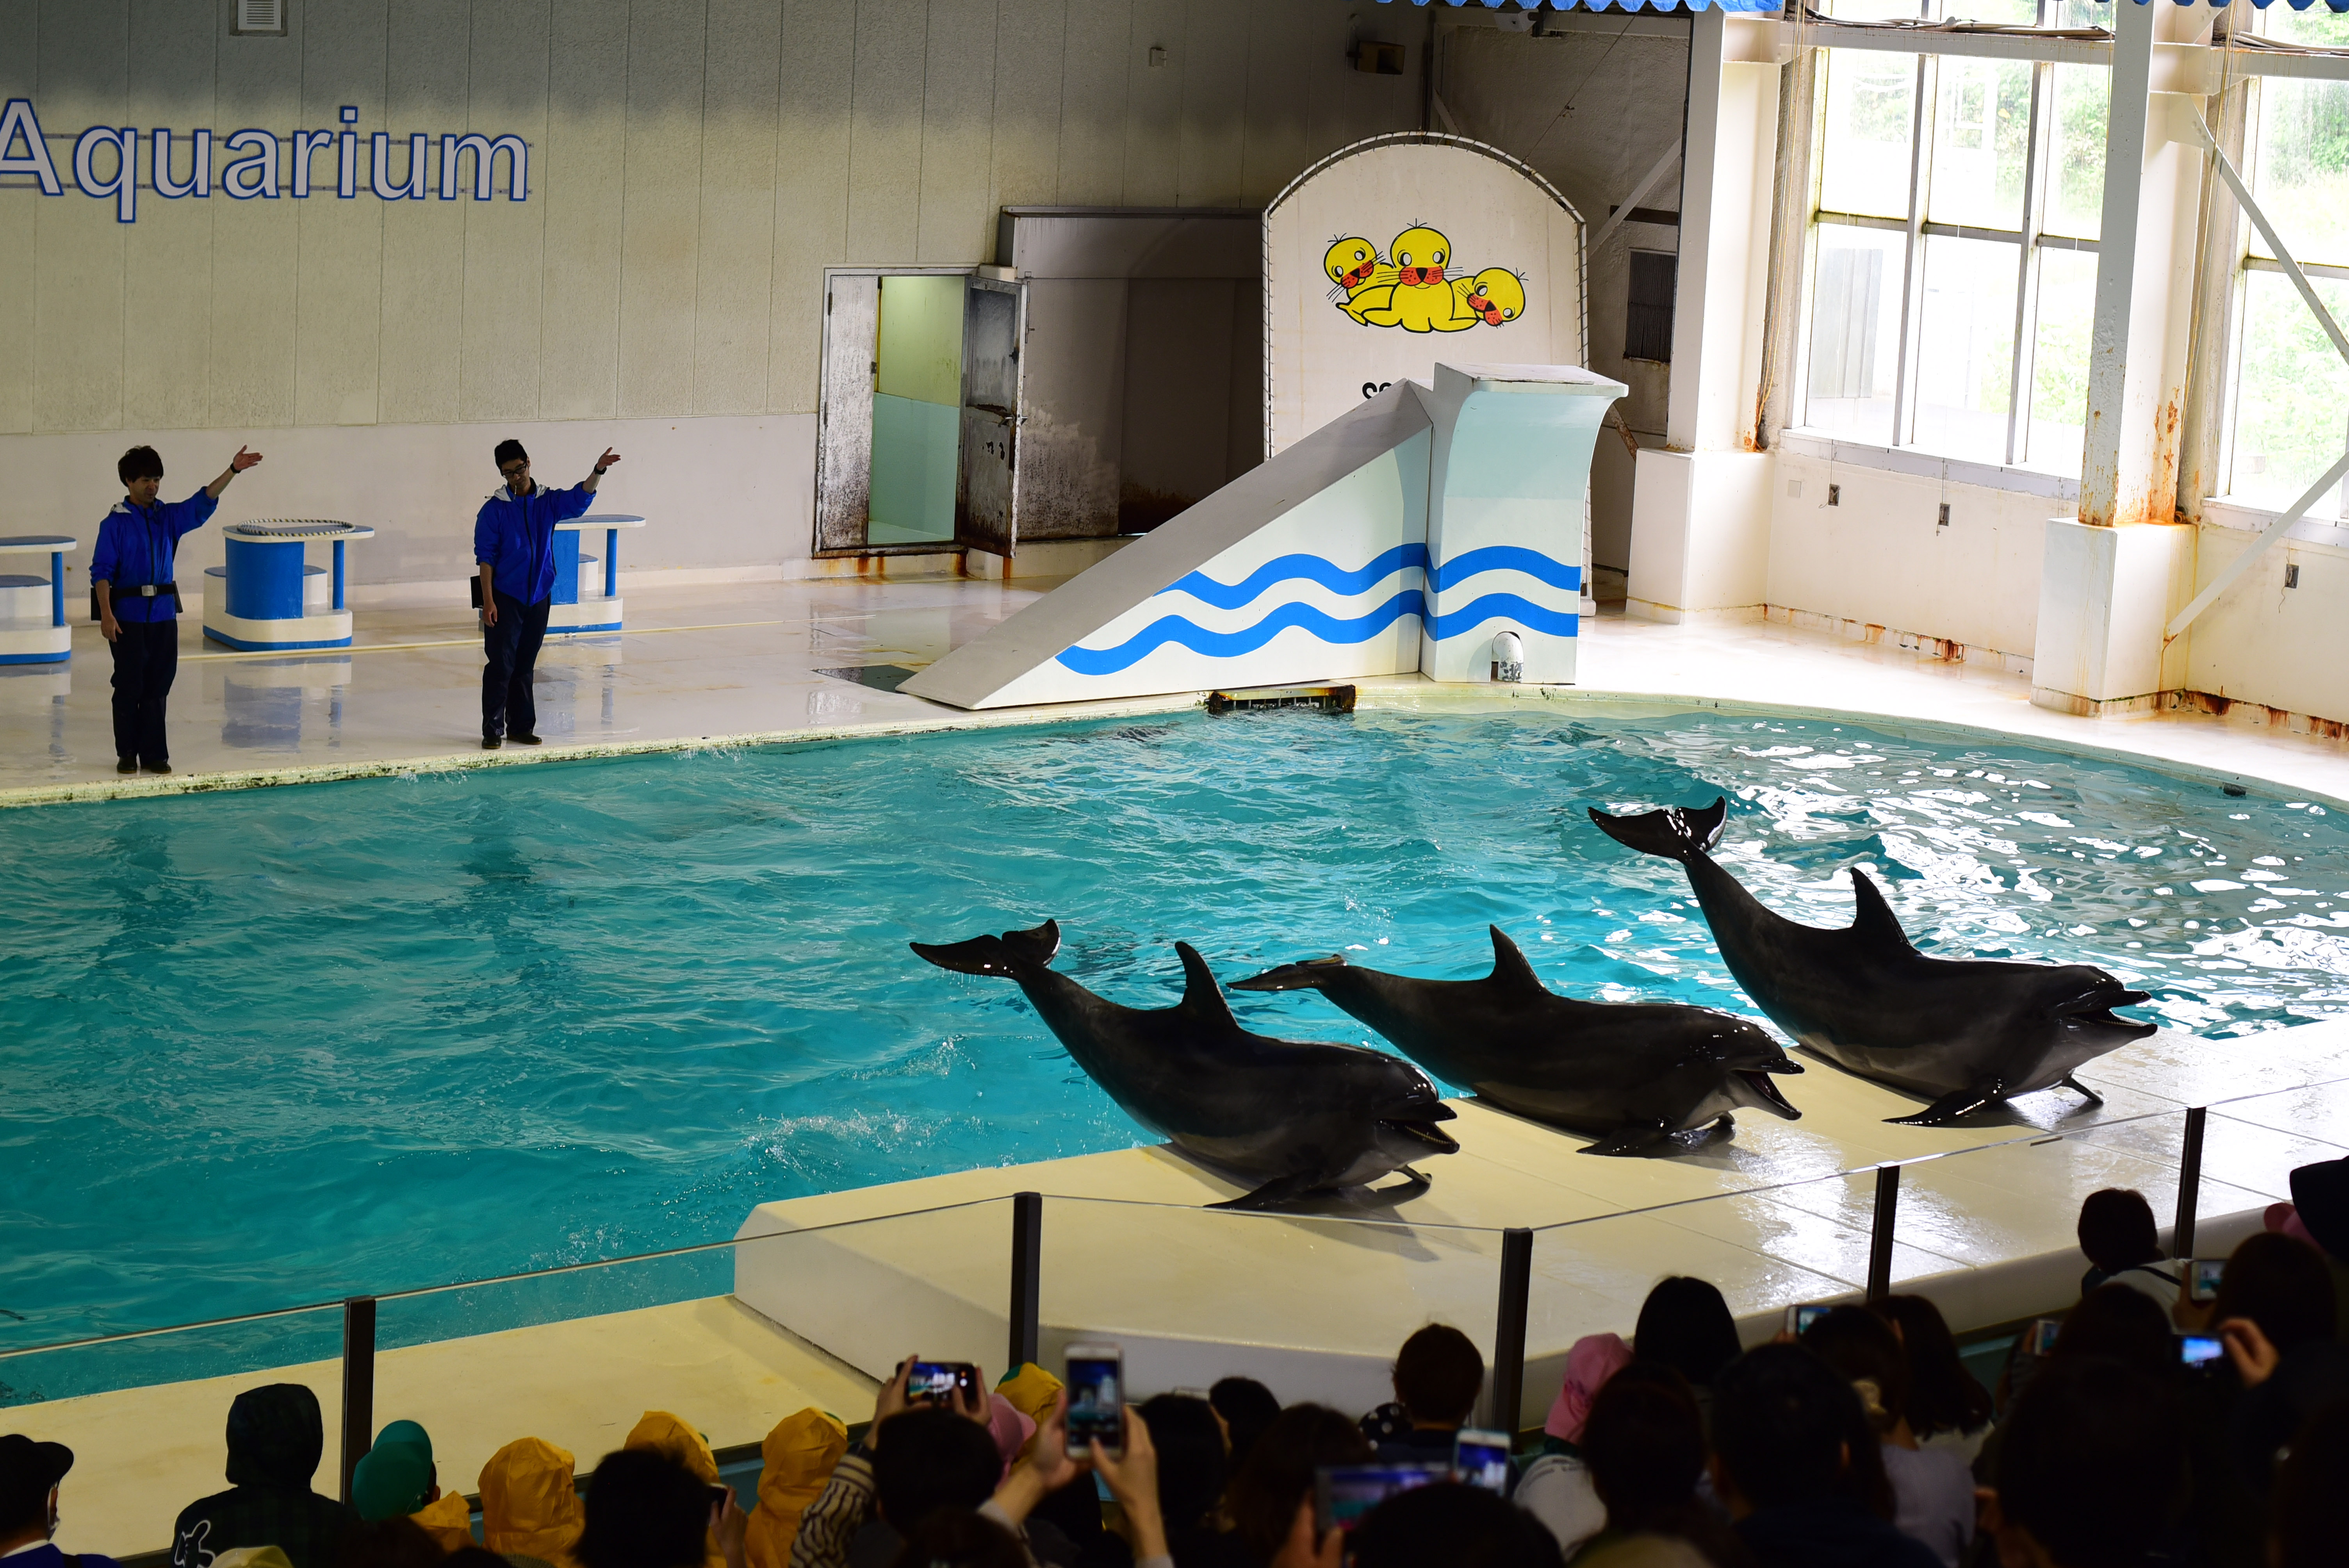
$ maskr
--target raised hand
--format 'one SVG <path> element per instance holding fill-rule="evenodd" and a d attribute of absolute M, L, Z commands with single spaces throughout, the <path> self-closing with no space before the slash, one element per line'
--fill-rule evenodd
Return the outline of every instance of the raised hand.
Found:
<path fill-rule="evenodd" d="M 241 473 L 263 461 L 263 454 L 250 451 L 242 446 L 230 461 L 229 467 L 232 473 Z"/>

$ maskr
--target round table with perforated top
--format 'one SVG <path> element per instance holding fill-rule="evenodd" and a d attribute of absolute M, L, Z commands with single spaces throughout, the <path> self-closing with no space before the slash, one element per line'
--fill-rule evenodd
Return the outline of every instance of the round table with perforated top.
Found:
<path fill-rule="evenodd" d="M 202 627 L 206 638 L 242 651 L 285 651 L 350 646 L 353 620 L 345 603 L 345 546 L 351 541 L 374 537 L 373 528 L 332 520 L 278 519 L 251 521 L 224 529 L 225 565 L 208 569 Z M 306 545 L 319 540 L 332 543 L 332 570 L 306 562 Z"/>
<path fill-rule="evenodd" d="M 26 554 L 48 556 L 49 575 L 46 578 L 34 573 L 0 572 L 0 665 L 57 663 L 69 659 L 71 629 L 66 621 L 64 593 L 64 555 L 78 547 L 74 537 L 59 535 L 0 536 L 0 555 Z"/>

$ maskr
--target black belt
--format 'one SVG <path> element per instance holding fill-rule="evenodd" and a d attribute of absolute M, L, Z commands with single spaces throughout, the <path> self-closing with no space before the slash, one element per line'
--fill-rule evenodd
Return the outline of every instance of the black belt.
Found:
<path fill-rule="evenodd" d="M 111 597 L 118 600 L 127 597 L 154 598 L 167 596 L 171 599 L 175 613 L 184 613 L 184 607 L 175 581 L 151 584 L 113 584 Z M 91 588 L 91 620 L 102 620 L 95 583 Z"/>

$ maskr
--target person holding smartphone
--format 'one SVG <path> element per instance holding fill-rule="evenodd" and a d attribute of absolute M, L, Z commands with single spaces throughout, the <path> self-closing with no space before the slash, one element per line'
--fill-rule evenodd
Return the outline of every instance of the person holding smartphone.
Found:
<path fill-rule="evenodd" d="M 126 450 L 118 462 L 118 476 L 127 492 L 101 522 L 89 571 L 100 627 L 112 653 L 112 713 L 118 773 L 170 773 L 164 707 L 177 672 L 180 597 L 174 566 L 177 542 L 210 519 L 222 492 L 236 476 L 262 461 L 262 455 L 241 447 L 222 472 L 207 486 L 178 503 L 158 498 L 165 470 L 156 449 L 142 444 Z"/>
<path fill-rule="evenodd" d="M 498 749 L 507 738 L 526 745 L 540 744 L 532 687 L 535 661 L 545 634 L 556 573 L 552 538 L 555 524 L 585 514 L 605 471 L 621 458 L 607 448 L 581 483 L 568 490 L 548 491 L 532 480 L 529 456 L 520 441 L 510 438 L 497 443 L 492 455 L 502 482 L 484 501 L 477 515 L 475 540 L 486 660 L 482 684 L 483 749 Z"/>

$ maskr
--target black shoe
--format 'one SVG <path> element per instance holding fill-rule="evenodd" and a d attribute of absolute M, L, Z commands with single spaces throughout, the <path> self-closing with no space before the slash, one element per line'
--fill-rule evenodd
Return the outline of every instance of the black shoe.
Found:
<path fill-rule="evenodd" d="M 134 758 L 122 758 L 118 759 L 116 770 L 119 774 L 129 775 L 138 773 L 140 765 Z"/>
<path fill-rule="evenodd" d="M 506 738 L 517 744 L 534 746 L 542 744 L 542 738 L 534 734 L 514 733 Z"/>
<path fill-rule="evenodd" d="M 499 749 L 502 744 L 502 738 L 496 736 L 484 736 L 481 742 L 481 748 L 485 750 L 492 750 Z"/>
<path fill-rule="evenodd" d="M 167 775 L 173 771 L 167 761 L 143 764 L 144 771 L 151 774 Z"/>

